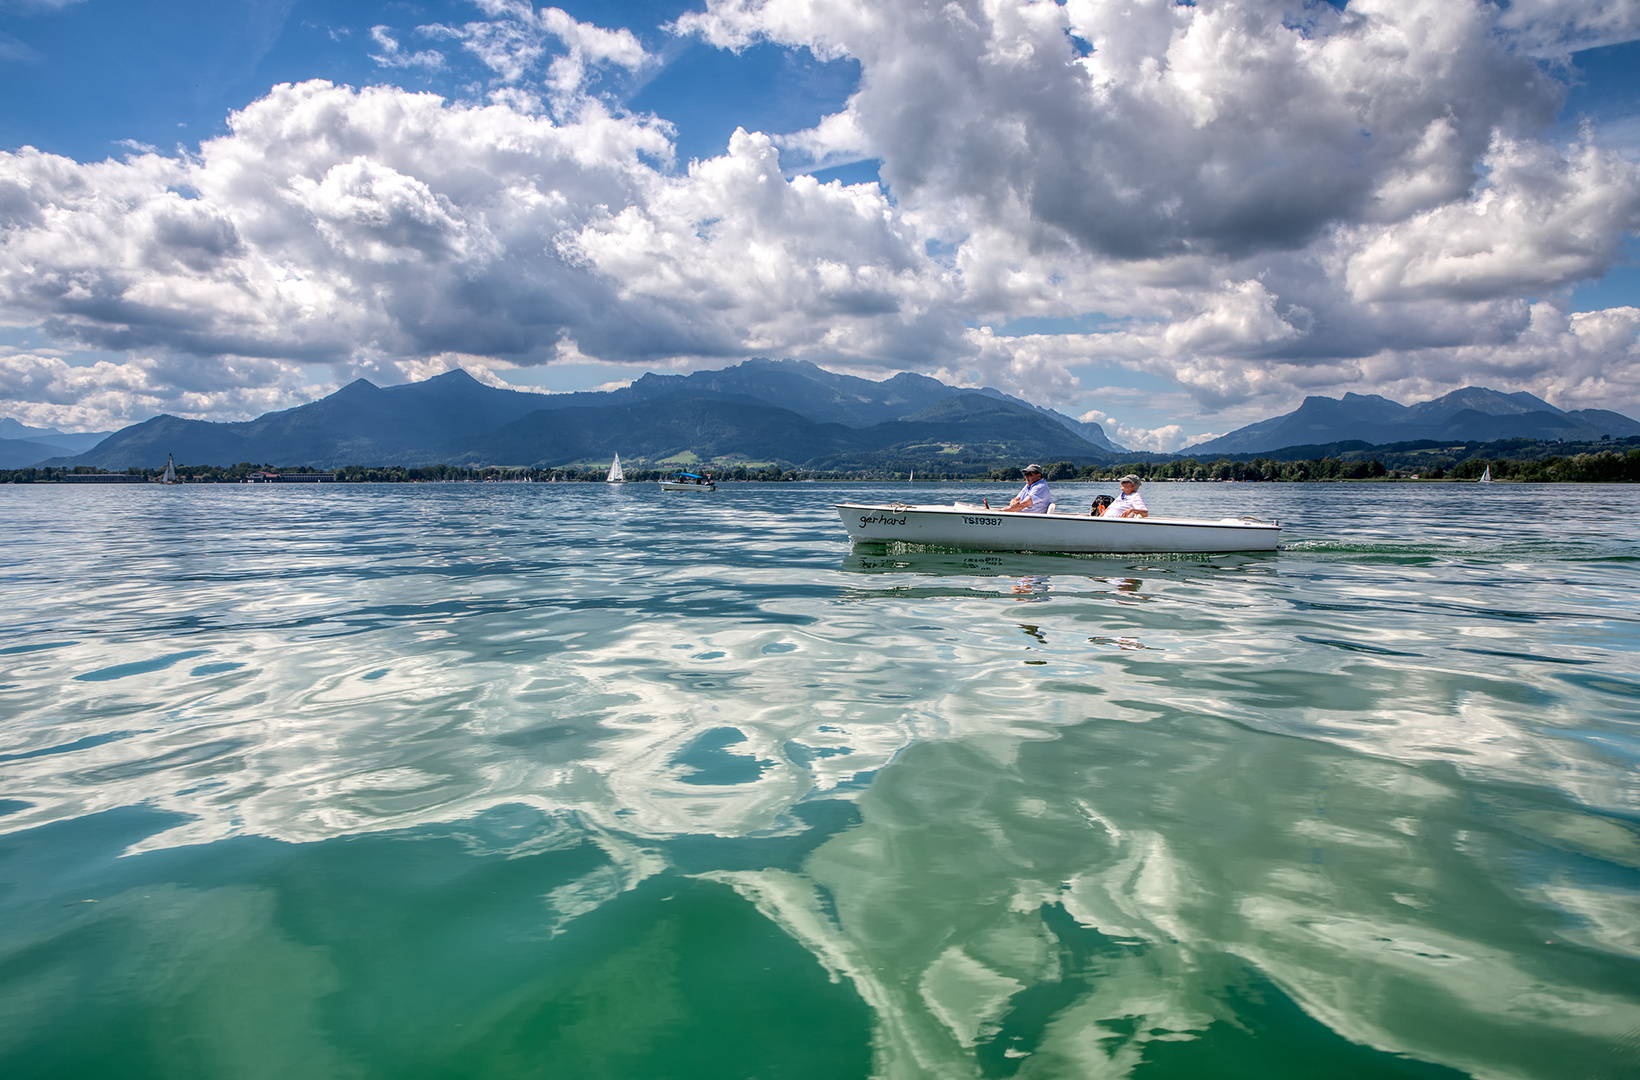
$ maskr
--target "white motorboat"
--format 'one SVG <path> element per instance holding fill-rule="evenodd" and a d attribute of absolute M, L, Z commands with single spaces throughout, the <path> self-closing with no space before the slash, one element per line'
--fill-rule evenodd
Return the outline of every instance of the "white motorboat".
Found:
<path fill-rule="evenodd" d="M 620 463 L 618 453 L 614 457 L 606 479 L 606 483 L 617 484 L 625 483 L 624 472 Z"/>
<path fill-rule="evenodd" d="M 996 510 L 960 503 L 949 505 L 871 504 L 837 503 L 840 520 L 854 543 L 899 543 L 973 550 L 1081 553 L 1220 553 L 1277 550 L 1280 533 L 1279 523 L 1252 518 L 1196 519 L 1155 517 L 1108 518 L 1057 512 L 1042 514 Z"/>
<path fill-rule="evenodd" d="M 658 482 L 662 491 L 682 491 L 695 492 L 716 491 L 715 484 L 708 478 L 697 474 L 686 472 L 678 472 Z"/>

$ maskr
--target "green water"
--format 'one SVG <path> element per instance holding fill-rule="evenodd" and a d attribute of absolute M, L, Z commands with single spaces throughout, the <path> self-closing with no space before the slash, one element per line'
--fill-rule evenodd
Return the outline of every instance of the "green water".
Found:
<path fill-rule="evenodd" d="M 1104 558 L 850 550 L 830 504 L 867 498 L 970 499 L 972 487 L 732 485 L 708 496 L 589 485 L 0 489 L 6 548 L 0 621 L 0 1077 L 1142 1077 L 1634 1077 L 1640 1069 L 1640 492 L 1618 486 L 1150 485 L 1159 513 L 1279 516 L 1287 550 L 1258 556 Z"/>

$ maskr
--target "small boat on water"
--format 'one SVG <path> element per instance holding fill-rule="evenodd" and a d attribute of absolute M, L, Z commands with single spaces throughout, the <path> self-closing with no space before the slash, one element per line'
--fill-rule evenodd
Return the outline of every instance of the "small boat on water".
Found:
<path fill-rule="evenodd" d="M 624 473 L 617 453 L 614 458 L 606 479 L 606 483 L 617 484 L 625 483 Z"/>
<path fill-rule="evenodd" d="M 172 454 L 168 453 L 167 462 L 164 473 L 160 482 L 166 484 L 176 484 L 180 482 L 175 471 L 173 458 Z"/>
<path fill-rule="evenodd" d="M 970 504 L 934 505 L 836 503 L 838 514 L 853 543 L 903 543 L 973 550 L 1078 553 L 1218 553 L 1278 550 L 1280 523 L 1251 518 L 1197 519 L 1155 517 L 1108 518 L 1051 511 L 1045 514 L 996 510 Z"/>
<path fill-rule="evenodd" d="M 681 471 L 658 482 L 662 491 L 686 491 L 693 492 L 716 491 L 715 484 L 707 477 L 697 474 Z"/>
<path fill-rule="evenodd" d="M 1489 463 L 1485 468 L 1482 477 L 1476 482 L 1481 483 L 1492 483 L 1493 481 L 1490 472 Z"/>

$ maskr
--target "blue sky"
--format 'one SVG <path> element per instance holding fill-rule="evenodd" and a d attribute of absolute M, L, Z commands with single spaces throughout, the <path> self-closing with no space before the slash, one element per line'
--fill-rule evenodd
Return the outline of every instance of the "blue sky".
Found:
<path fill-rule="evenodd" d="M 10 3 L 0 19 L 5 65 L 0 71 L 0 96 L 9 104 L 0 115 L 0 147 L 29 145 L 85 161 L 125 153 L 127 140 L 167 148 L 225 134 L 227 116 L 277 83 L 320 78 L 359 86 L 387 82 L 455 97 L 487 75 L 479 61 L 448 51 L 444 70 L 391 70 L 370 59 L 382 51 L 370 38 L 371 27 L 381 26 L 414 51 L 428 46 L 416 26 L 467 23 L 480 14 L 471 3 L 359 3 L 223 0 L 208 2 L 82 0 L 62 5 Z M 630 28 L 649 48 L 666 54 L 665 66 L 640 78 L 612 80 L 609 87 L 628 108 L 658 112 L 678 126 L 678 155 L 685 160 L 720 155 L 736 125 L 773 132 L 803 130 L 841 107 L 859 80 L 859 64 L 846 60 L 819 62 L 806 50 L 761 44 L 739 54 L 671 36 L 659 28 L 693 7 L 677 2 L 556 4 L 579 20 Z"/>
<path fill-rule="evenodd" d="M 1407 402 L 1473 383 L 1536 393 L 1562 406 L 1639 410 L 1640 19 L 1608 5 L 1522 0 L 1506 7 L 1455 0 L 1360 3 L 979 2 L 732 0 L 531 5 L 522 0 L 433 2 L 0 0 L 0 415 L 71 430 L 112 428 L 162 412 L 229 420 L 299 403 L 360 375 L 388 384 L 463 366 L 496 385 L 579 390 L 655 372 L 719 367 L 753 355 L 794 356 L 877 379 L 905 369 L 1003 389 L 1102 423 L 1119 442 L 1162 451 L 1293 407 L 1305 394 L 1382 393 Z"/>

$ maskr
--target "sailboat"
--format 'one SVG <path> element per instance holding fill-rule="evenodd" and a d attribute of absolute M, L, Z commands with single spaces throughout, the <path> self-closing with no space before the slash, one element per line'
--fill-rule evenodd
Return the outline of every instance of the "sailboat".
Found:
<path fill-rule="evenodd" d="M 606 479 L 606 483 L 620 484 L 625 482 L 624 474 L 617 453 L 614 458 Z"/>
<path fill-rule="evenodd" d="M 179 482 L 175 471 L 173 456 L 168 453 L 167 463 L 161 482 L 167 484 L 175 484 Z"/>
<path fill-rule="evenodd" d="M 1489 483 L 1493 482 L 1490 473 L 1490 467 L 1489 464 L 1485 467 L 1482 477 L 1476 482 L 1483 483 Z"/>

